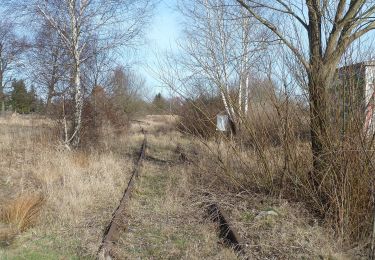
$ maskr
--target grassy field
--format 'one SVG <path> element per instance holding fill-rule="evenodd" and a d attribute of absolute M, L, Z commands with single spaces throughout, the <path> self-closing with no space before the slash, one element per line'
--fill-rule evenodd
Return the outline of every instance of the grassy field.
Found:
<path fill-rule="evenodd" d="M 54 127 L 53 122 L 45 123 L 46 119 L 16 117 L 12 117 L 0 120 L 0 144 L 2 156 L 0 162 L 0 194 L 2 210 L 2 227 L 0 231 L 4 246 L 0 250 L 0 259 L 37 259 L 76 258 L 93 258 L 98 248 L 105 227 L 122 193 L 132 166 L 133 143 L 137 143 L 140 139 L 134 137 L 130 140 L 124 137 L 116 137 L 108 135 L 104 138 L 102 150 L 96 150 L 69 152 L 60 146 L 54 134 Z M 30 220 L 27 219 L 30 214 L 27 208 L 32 208 L 34 202 L 26 200 L 33 196 L 39 196 L 41 201 Z M 20 222 L 27 222 L 24 230 L 19 230 Z M 10 210 L 13 217 L 7 220 L 5 212 Z"/>
<path fill-rule="evenodd" d="M 14 116 L 0 119 L 0 209 L 0 259 L 95 259 L 104 231 L 121 197 L 132 171 L 137 152 L 143 139 L 141 128 L 147 131 L 148 143 L 147 154 L 127 212 L 128 228 L 121 232 L 121 238 L 115 248 L 118 259 L 237 259 L 233 250 L 224 245 L 217 235 L 217 226 L 206 217 L 205 204 L 211 200 L 217 202 L 228 215 L 233 226 L 243 239 L 247 257 L 251 259 L 344 259 L 361 258 L 341 251 L 331 232 L 315 220 L 302 205 L 250 192 L 235 193 L 219 181 L 225 170 L 215 160 L 210 150 L 217 150 L 214 143 L 203 144 L 174 130 L 174 116 L 147 116 L 132 124 L 126 133 L 115 135 L 106 128 L 98 146 L 72 152 L 63 149 L 56 136 L 54 122 L 43 118 Z M 195 163 L 180 160 L 181 150 Z M 209 199 L 202 194 L 211 194 Z"/>

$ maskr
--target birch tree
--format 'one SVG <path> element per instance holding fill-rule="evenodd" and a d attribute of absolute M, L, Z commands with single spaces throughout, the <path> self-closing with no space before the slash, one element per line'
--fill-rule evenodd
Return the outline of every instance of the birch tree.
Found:
<path fill-rule="evenodd" d="M 29 75 L 32 81 L 40 87 L 42 92 L 46 93 L 46 103 L 45 112 L 49 114 L 53 98 L 60 95 L 64 92 L 62 86 L 64 86 L 63 82 L 67 80 L 66 75 L 68 71 L 69 57 L 66 49 L 64 48 L 58 33 L 48 24 L 42 24 L 35 36 L 32 49 L 28 52 L 29 70 Z"/>
<path fill-rule="evenodd" d="M 187 56 L 184 62 L 190 70 L 196 72 L 198 71 L 205 76 L 208 81 L 215 86 L 221 97 L 226 112 L 234 123 L 238 126 L 242 117 L 248 112 L 249 83 L 249 79 L 251 67 L 255 66 L 257 58 L 265 47 L 266 35 L 260 31 L 258 26 L 251 17 L 239 13 L 241 9 L 233 7 L 228 7 L 228 2 L 224 0 L 197 0 L 192 4 L 182 4 L 182 12 L 187 18 L 186 28 L 185 30 L 187 43 L 182 46 Z"/>
<path fill-rule="evenodd" d="M 49 25 L 59 35 L 62 45 L 68 52 L 70 59 L 70 82 L 72 83 L 74 96 L 74 113 L 71 132 L 66 135 L 64 142 L 66 146 L 78 147 L 80 141 L 80 137 L 82 125 L 82 113 L 84 102 L 84 96 L 82 84 L 82 65 L 92 56 L 103 50 L 107 50 L 116 48 L 120 46 L 130 46 L 137 42 L 144 28 L 144 26 L 149 16 L 149 10 L 151 7 L 150 1 L 146 0 L 113 0 L 109 1 L 103 0 L 33 0 L 31 1 L 13 1 L 13 6 L 17 6 L 25 14 L 31 17 L 32 20 L 41 20 Z M 95 53 L 89 51 L 89 46 L 95 41 L 100 43 Z"/>
<path fill-rule="evenodd" d="M 311 133 L 311 144 L 313 156 L 313 174 L 317 184 L 329 170 L 329 155 L 334 145 L 333 138 L 329 131 L 330 127 L 330 121 L 328 115 L 328 102 L 327 92 L 334 79 L 335 72 L 345 51 L 358 39 L 375 29 L 375 6 L 373 1 L 359 0 L 340 0 L 336 1 L 318 0 L 295 1 L 283 0 L 276 0 L 273 4 L 259 0 L 236 0 L 237 3 L 247 10 L 249 14 L 271 31 L 280 42 L 284 44 L 302 65 L 307 76 L 310 111 Z M 300 40 L 308 39 L 304 42 Z"/>

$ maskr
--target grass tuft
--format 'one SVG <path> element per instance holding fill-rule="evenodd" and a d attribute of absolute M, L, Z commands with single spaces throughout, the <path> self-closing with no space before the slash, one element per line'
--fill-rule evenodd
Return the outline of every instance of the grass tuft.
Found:
<path fill-rule="evenodd" d="M 39 194 L 22 194 L 22 195 L 11 201 L 7 204 L 1 212 L 0 221 L 4 223 L 9 225 L 13 229 L 22 232 L 33 226 L 35 224 L 43 204 L 44 200 L 43 196 Z"/>

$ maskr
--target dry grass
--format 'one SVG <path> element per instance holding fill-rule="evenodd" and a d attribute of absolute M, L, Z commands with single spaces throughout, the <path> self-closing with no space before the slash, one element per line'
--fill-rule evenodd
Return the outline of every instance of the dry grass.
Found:
<path fill-rule="evenodd" d="M 128 230 L 123 235 L 117 249 L 118 259 L 237 259 L 232 250 L 219 244 L 214 225 L 208 220 L 204 220 L 204 210 L 195 205 L 191 199 L 193 195 L 190 179 L 195 168 L 189 164 L 181 164 L 178 159 L 179 154 L 175 152 L 177 147 L 190 147 L 190 139 L 185 138 L 178 132 L 164 130 L 164 134 L 160 134 L 156 125 L 161 125 L 164 119 L 147 127 L 148 135 L 148 147 L 147 154 L 161 161 L 146 160 L 142 168 L 140 178 L 136 184 L 136 189 L 130 205 Z M 175 163 L 163 163 L 163 160 Z"/>
<path fill-rule="evenodd" d="M 0 245 L 5 246 L 9 246 L 13 242 L 17 235 L 23 232 L 32 227 L 36 224 L 42 208 L 44 200 L 42 195 L 38 194 L 22 194 L 14 199 L 6 203 L 0 210 Z"/>
<path fill-rule="evenodd" d="M 145 118 L 145 122 L 149 123 L 146 127 L 147 131 L 151 132 L 157 135 L 161 133 L 168 133 L 172 132 L 175 128 L 176 124 L 179 119 L 178 116 L 174 115 L 147 115 Z"/>
<path fill-rule="evenodd" d="M 285 200 L 276 199 L 269 196 L 260 196 L 255 194 L 237 193 L 219 193 L 215 190 L 210 190 L 204 189 L 204 193 L 209 192 L 213 197 L 197 196 L 195 199 L 203 205 L 213 201 L 221 206 L 221 210 L 226 212 L 232 225 L 237 231 L 245 243 L 244 246 L 248 259 L 352 259 L 352 256 L 343 253 L 329 230 L 320 225 L 320 223 L 309 214 L 302 204 L 295 203 L 291 203 Z"/>
<path fill-rule="evenodd" d="M 26 194 L 43 194 L 44 200 L 38 223 L 32 227 L 33 240 L 27 239 L 29 231 L 19 234 L 15 240 L 10 229 L 5 226 L 0 228 L 0 232 L 7 242 L 13 242 L 15 246 L 0 251 L 0 257 L 11 258 L 17 256 L 30 257 L 28 253 L 37 259 L 42 255 L 47 255 L 70 258 L 74 256 L 85 257 L 93 257 L 99 245 L 103 231 L 122 193 L 132 166 L 133 154 L 133 145 L 142 140 L 137 137 L 130 139 L 125 136 L 115 136 L 108 128 L 106 137 L 102 141 L 102 146 L 98 149 L 93 148 L 83 151 L 70 152 L 60 148 L 52 126 L 48 123 L 27 117 L 25 123 L 20 115 L 18 119 L 10 118 L 0 119 L 0 151 L 2 155 L 0 162 L 0 206 L 6 209 L 2 215 L 17 229 L 24 230 L 34 222 L 34 217 L 42 204 L 39 196 L 27 196 Z M 16 194 L 25 194 L 17 199 Z"/>
<path fill-rule="evenodd" d="M 7 224 L 16 229 L 22 232 L 33 226 L 36 222 L 43 204 L 44 200 L 42 195 L 38 194 L 23 194 L 18 197 L 7 203 L 0 213 L 0 221 Z"/>
<path fill-rule="evenodd" d="M 293 151 L 292 166 L 289 173 L 285 172 L 282 180 L 285 159 L 282 146 L 269 146 L 262 151 L 264 158 L 260 158 L 259 154 L 255 149 L 251 149 L 231 140 L 223 139 L 205 141 L 197 140 L 186 149 L 190 158 L 197 162 L 195 173 L 191 179 L 195 192 L 193 196 L 196 203 L 204 206 L 207 202 L 207 198 L 201 194 L 211 193 L 213 200 L 219 204 L 229 216 L 230 220 L 246 243 L 246 249 L 249 259 L 362 259 L 364 253 L 357 250 L 349 251 L 343 246 L 331 224 L 314 215 L 312 208 L 305 197 L 312 196 L 310 187 L 301 185 L 309 182 L 306 170 L 311 168 L 309 157 L 310 152 L 308 143 L 296 143 Z M 277 216 L 269 215 L 262 217 L 269 210 L 277 211 Z M 262 159 L 267 163 L 268 169 L 264 167 Z"/>
<path fill-rule="evenodd" d="M 53 127 L 56 123 L 52 120 L 48 118 L 42 116 L 32 115 L 22 115 L 15 113 L 9 115 L 0 117 L 0 124 L 3 125 L 16 125 L 21 127 L 24 126 L 35 126 L 33 127 L 40 126 L 48 126 Z"/>
<path fill-rule="evenodd" d="M 102 237 L 103 231 L 120 199 L 133 165 L 133 160 L 143 139 L 141 127 L 148 131 L 148 153 L 161 161 L 146 160 L 130 206 L 128 231 L 123 234 L 117 250 L 122 259 L 236 259 L 233 251 L 220 244 L 215 230 L 216 226 L 204 217 L 205 212 L 201 205 L 206 199 L 198 195 L 208 191 L 228 214 L 232 222 L 246 242 L 250 259 L 309 259 L 320 258 L 345 259 L 338 244 L 332 237 L 332 232 L 314 219 L 302 204 L 276 199 L 272 196 L 259 196 L 251 191 L 256 187 L 268 190 L 277 180 L 277 168 L 282 166 L 283 158 L 274 154 L 280 154 L 277 147 L 265 152 L 266 160 L 274 165 L 270 175 L 265 175 L 256 153 L 226 141 L 201 144 L 170 129 L 176 120 L 171 116 L 150 116 L 145 119 L 147 124 L 134 124 L 130 130 L 130 134 L 117 136 L 109 129 L 104 129 L 100 147 L 72 152 L 60 149 L 50 124 L 34 123 L 32 117 L 26 125 L 19 117 L 16 122 L 9 119 L 0 119 L 0 151 L 3 155 L 0 160 L 0 205 L 12 213 L 22 208 L 24 213 L 13 214 L 9 219 L 24 219 L 30 229 L 22 228 L 21 221 L 15 221 L 13 225 L 0 225 L 0 242 L 11 247 L 0 248 L 0 258 L 10 259 L 17 257 L 25 259 L 94 258 Z M 34 204 L 39 206 L 37 196 L 32 200 L 27 197 L 17 200 L 17 194 L 43 194 L 43 204 L 38 223 L 35 218 L 21 217 L 28 214 L 36 217 Z M 197 164 L 180 164 L 177 147 L 185 151 Z M 256 217 L 269 209 L 276 211 L 278 216 Z M 25 231 L 20 235 L 16 226 Z M 176 163 L 162 163 L 163 160 Z"/>
<path fill-rule="evenodd" d="M 274 155 L 279 153 L 276 148 L 265 153 L 266 160 L 274 165 L 273 175 L 266 176 L 260 167 L 256 154 L 239 148 L 234 142 L 228 141 L 200 143 L 173 131 L 160 135 L 154 129 L 148 135 L 149 145 L 148 154 L 163 160 L 178 162 L 178 156 L 175 152 L 177 146 L 181 147 L 197 164 L 164 164 L 151 161 L 145 163 L 137 187 L 136 195 L 132 200 L 129 229 L 118 248 L 119 254 L 125 255 L 130 259 L 142 258 L 203 259 L 237 259 L 232 250 L 220 244 L 215 225 L 205 218 L 206 197 L 201 195 L 208 192 L 213 195 L 212 200 L 218 203 L 227 214 L 231 223 L 246 243 L 245 247 L 247 259 L 351 259 L 353 255 L 348 256 L 342 252 L 340 245 L 334 238 L 333 232 L 312 216 L 303 204 L 275 198 L 271 195 L 261 195 L 257 189 L 268 190 L 277 177 L 274 169 L 282 166 L 282 158 Z M 271 210 L 277 212 L 277 216 L 263 214 Z M 305 149 L 304 144 L 298 149 Z"/>

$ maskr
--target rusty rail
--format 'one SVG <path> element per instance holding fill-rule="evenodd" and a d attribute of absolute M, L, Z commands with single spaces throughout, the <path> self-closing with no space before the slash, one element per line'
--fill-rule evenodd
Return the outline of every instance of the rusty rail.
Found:
<path fill-rule="evenodd" d="M 211 220 L 218 225 L 218 234 L 220 239 L 222 239 L 223 243 L 227 246 L 232 248 L 240 259 L 247 259 L 245 250 L 244 246 L 245 244 L 241 238 L 238 233 L 230 223 L 228 217 L 225 212 L 221 210 L 218 204 L 210 199 L 205 205 L 208 215 Z M 203 195 L 208 198 L 211 196 L 208 192 Z"/>
<path fill-rule="evenodd" d="M 208 205 L 208 212 L 212 221 L 218 224 L 219 230 L 219 236 L 227 246 L 231 247 L 236 252 L 238 256 L 244 256 L 245 254 L 243 243 L 240 237 L 233 227 L 232 227 L 228 221 L 228 218 L 224 212 L 220 210 L 219 206 L 215 203 L 212 203 Z"/>
<path fill-rule="evenodd" d="M 102 241 L 97 254 L 97 259 L 102 260 L 109 260 L 115 258 L 115 254 L 113 251 L 113 247 L 117 242 L 119 238 L 120 230 L 125 228 L 127 224 L 127 221 L 125 217 L 125 210 L 128 206 L 132 191 L 134 188 L 135 180 L 139 175 L 141 165 L 146 153 L 147 139 L 145 135 L 140 151 L 139 156 L 137 160 L 131 176 L 127 186 L 125 190 L 118 206 L 114 212 L 111 220 L 104 233 Z"/>

